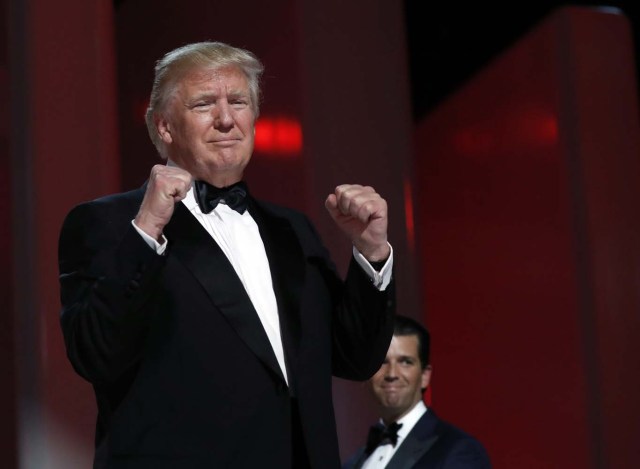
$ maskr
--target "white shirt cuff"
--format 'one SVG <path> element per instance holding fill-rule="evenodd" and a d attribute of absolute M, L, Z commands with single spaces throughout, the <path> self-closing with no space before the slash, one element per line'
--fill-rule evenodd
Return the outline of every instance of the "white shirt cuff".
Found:
<path fill-rule="evenodd" d="M 356 261 L 371 279 L 375 287 L 380 291 L 384 291 L 390 283 L 392 275 L 393 259 L 393 248 L 389 243 L 390 251 L 390 255 L 382 268 L 379 272 L 374 269 L 366 258 L 353 246 L 353 255 Z"/>
<path fill-rule="evenodd" d="M 163 255 L 166 249 L 167 245 L 167 240 L 163 233 L 162 235 L 162 243 L 160 243 L 155 239 L 150 236 L 142 230 L 135 224 L 134 220 L 131 220 L 132 225 L 135 229 L 149 246 L 152 249 L 159 255 Z"/>

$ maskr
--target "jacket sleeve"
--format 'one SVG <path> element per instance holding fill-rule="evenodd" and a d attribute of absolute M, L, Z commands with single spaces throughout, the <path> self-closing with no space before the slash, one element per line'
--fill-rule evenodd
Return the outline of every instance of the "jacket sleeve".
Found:
<path fill-rule="evenodd" d="M 59 241 L 59 266 L 62 310 L 61 315 L 61 324 L 68 356 L 75 370 L 86 379 L 96 385 L 115 381 L 126 371 L 137 364 L 143 347 L 150 313 L 154 286 L 157 282 L 165 259 L 150 249 L 128 220 L 112 215 L 116 212 L 105 203 L 91 202 L 77 207 L 70 212 L 64 222 Z"/>
<path fill-rule="evenodd" d="M 322 264 L 323 276 L 333 295 L 333 313 L 331 321 L 332 359 L 332 375 L 345 379 L 362 381 L 367 379 L 377 372 L 387 353 L 393 332 L 395 309 L 395 283 L 393 279 L 384 291 L 379 291 L 374 285 L 372 281 L 352 256 L 345 281 L 341 281 L 336 272 L 335 267 L 311 223 L 307 221 L 313 234 L 321 247 L 317 252 L 322 252 Z"/>
<path fill-rule="evenodd" d="M 356 380 L 366 380 L 378 371 L 387 353 L 393 332 L 393 320 L 395 312 L 395 283 L 393 279 L 385 291 L 380 291 L 374 286 L 372 281 L 352 257 L 343 289 L 342 297 L 334 315 L 333 332 L 333 355 L 332 362 L 334 375 L 342 378 Z"/>

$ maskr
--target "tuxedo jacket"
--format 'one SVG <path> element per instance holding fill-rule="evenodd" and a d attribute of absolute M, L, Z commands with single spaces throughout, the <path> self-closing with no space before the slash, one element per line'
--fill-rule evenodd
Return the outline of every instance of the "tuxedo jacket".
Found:
<path fill-rule="evenodd" d="M 430 407 L 427 412 L 423 415 L 399 446 L 387 465 L 385 469 L 490 469 L 491 465 L 487 452 L 479 441 L 461 430 L 438 418 Z M 343 469 L 360 469 L 366 460 L 363 446 L 344 464 Z"/>
<path fill-rule="evenodd" d="M 292 438 L 304 442 L 312 468 L 339 468 L 338 448 L 331 394 L 331 376 L 364 381 L 376 372 L 386 353 L 393 329 L 393 284 L 380 293 L 359 266 L 352 260 L 345 281 L 340 280 L 313 227 L 304 215 L 289 209 L 250 199 L 249 211 L 258 224 L 268 258 L 277 302 L 288 377 L 288 387 L 255 310 L 236 273 L 217 244 L 181 202 L 163 231 L 169 243 L 164 255 L 156 254 L 130 224 L 139 209 L 145 188 L 110 196 L 77 206 L 66 217 L 58 244 L 62 307 L 61 322 L 68 357 L 76 371 L 93 385 L 98 407 L 94 468 L 129 469 L 291 467 Z"/>

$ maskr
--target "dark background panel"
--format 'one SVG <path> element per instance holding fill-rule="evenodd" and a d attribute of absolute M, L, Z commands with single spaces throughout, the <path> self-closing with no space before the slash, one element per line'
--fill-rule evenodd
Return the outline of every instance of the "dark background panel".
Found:
<path fill-rule="evenodd" d="M 553 11 L 565 5 L 586 6 L 596 8 L 618 8 L 630 19 L 637 51 L 640 35 L 638 26 L 640 9 L 637 3 L 629 1 L 598 2 L 594 1 L 570 3 L 546 0 L 522 2 L 427 2 L 416 0 L 405 0 L 408 53 L 410 67 L 413 116 L 417 122 L 467 82 L 480 70 Z"/>

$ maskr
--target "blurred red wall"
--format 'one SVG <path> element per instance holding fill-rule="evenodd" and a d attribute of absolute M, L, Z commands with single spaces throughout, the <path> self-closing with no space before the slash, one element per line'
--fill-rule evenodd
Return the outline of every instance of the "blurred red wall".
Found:
<path fill-rule="evenodd" d="M 553 14 L 489 66 L 421 123 L 416 132 L 416 191 L 417 243 L 421 250 L 426 321 L 433 335 L 432 405 L 443 416 L 479 437 L 487 446 L 495 468 L 639 468 L 640 405 L 632 391 L 640 385 L 640 301 L 638 283 L 640 276 L 640 149 L 634 61 L 630 27 L 624 16 L 595 10 L 568 7 Z"/>

